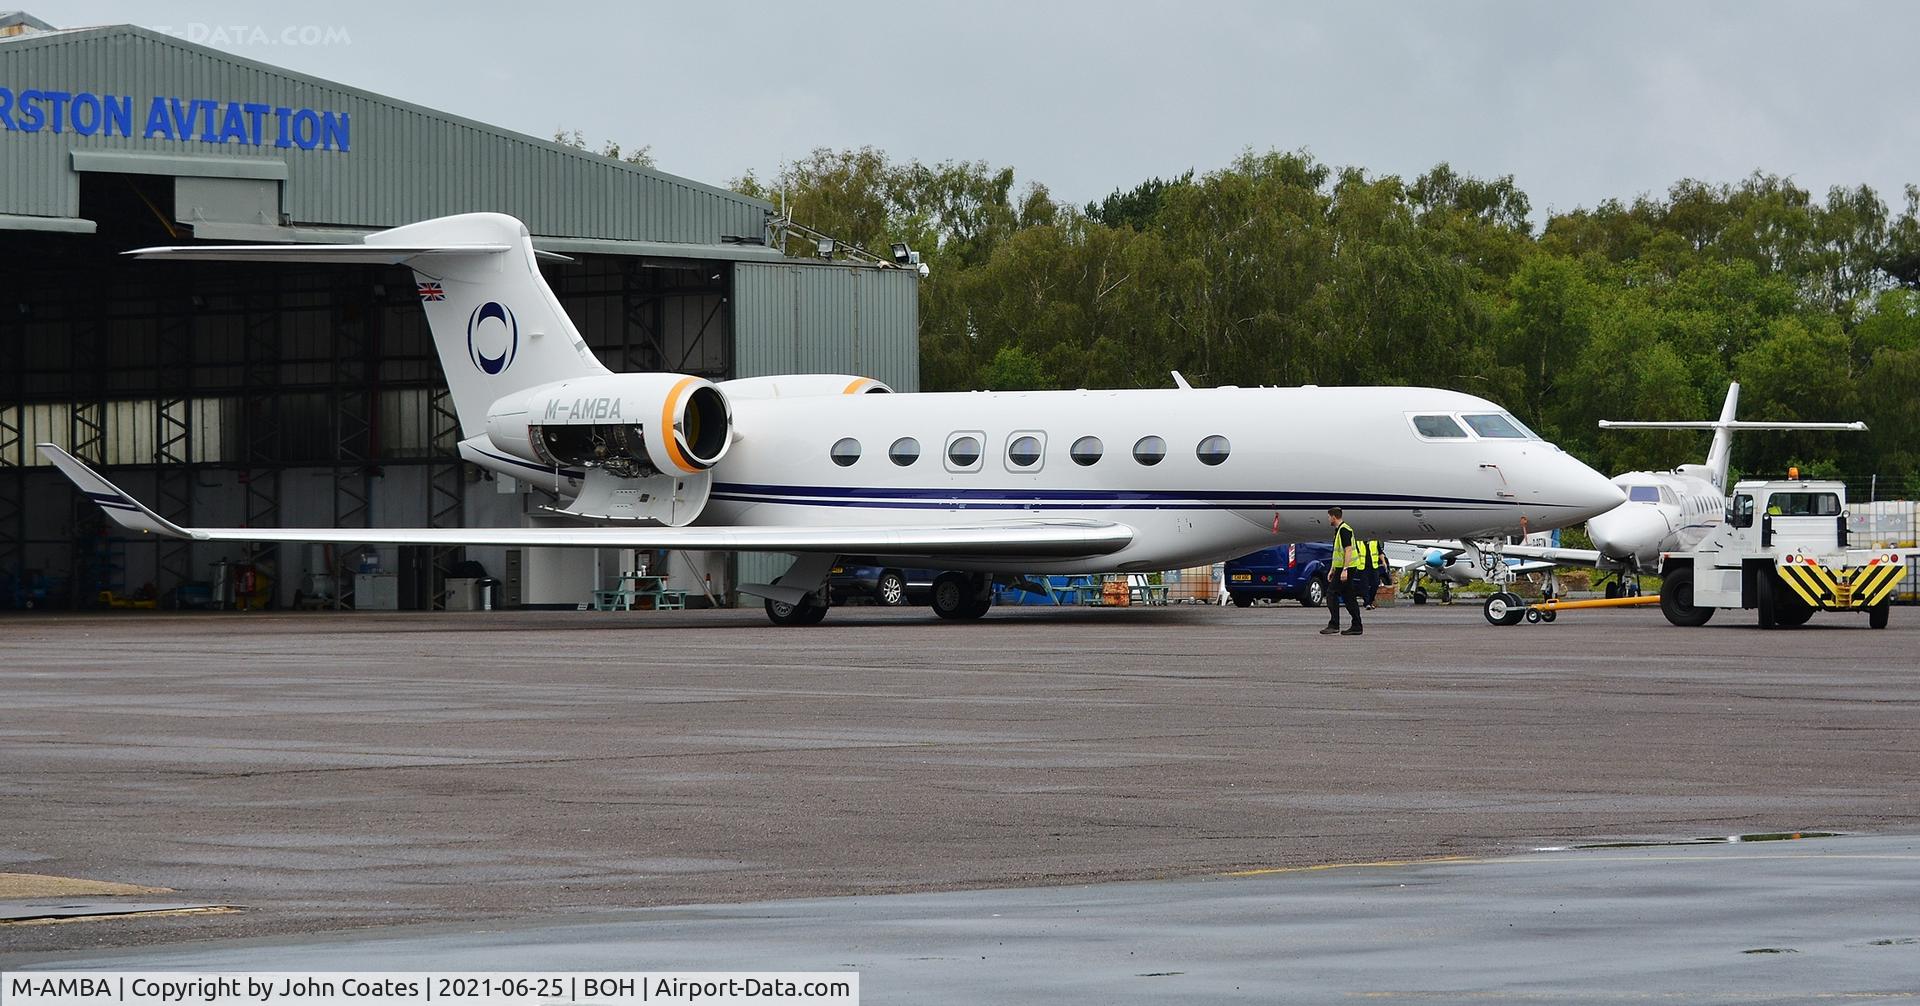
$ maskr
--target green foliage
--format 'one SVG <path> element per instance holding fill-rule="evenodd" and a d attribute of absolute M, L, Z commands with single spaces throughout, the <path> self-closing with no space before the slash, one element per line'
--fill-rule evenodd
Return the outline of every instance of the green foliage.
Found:
<path fill-rule="evenodd" d="M 597 153 L 601 156 L 614 160 L 650 168 L 656 166 L 651 144 L 625 151 L 617 141 L 608 140 L 604 142 Z M 583 151 L 590 149 L 582 130 L 556 129 L 552 138 L 554 142 Z"/>
<path fill-rule="evenodd" d="M 1150 179 L 1080 208 L 1056 203 L 1045 188 L 982 162 L 902 163 L 868 148 L 816 151 L 763 182 L 748 172 L 733 187 L 784 206 L 794 221 L 874 250 L 905 240 L 933 269 L 921 291 L 922 384 L 929 389 L 1162 386 L 1175 368 L 1199 384 L 1368 384 L 1452 387 L 1496 400 L 1599 469 L 1660 468 L 1704 458 L 1708 434 L 1683 431 L 1600 432 L 1596 419 L 1690 419 L 1716 416 L 1730 379 L 1743 382 L 1743 419 L 1868 420 L 1872 434 L 1748 433 L 1736 445 L 1736 465 L 1750 472 L 1782 471 L 1790 459 L 1893 479 L 1920 478 L 1920 188 L 1908 186 L 1897 214 L 1868 187 L 1834 188 L 1820 199 L 1785 177 L 1758 172 L 1731 185 L 1682 180 L 1660 195 L 1552 214 L 1535 233 L 1530 202 L 1510 177 L 1476 179 L 1442 162 L 1412 181 L 1324 164 L 1307 151 L 1247 151 L 1217 171 Z"/>

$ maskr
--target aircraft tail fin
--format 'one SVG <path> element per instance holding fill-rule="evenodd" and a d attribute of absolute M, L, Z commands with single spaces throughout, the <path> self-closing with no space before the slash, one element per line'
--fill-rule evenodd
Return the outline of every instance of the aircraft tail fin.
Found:
<path fill-rule="evenodd" d="M 1730 459 L 1732 436 L 1740 389 L 1738 382 L 1730 382 L 1729 389 L 1717 424 L 1705 463 L 1714 484 L 1725 490 Z"/>
<path fill-rule="evenodd" d="M 1726 486 L 1733 432 L 1739 431 L 1768 430 L 1799 431 L 1866 431 L 1865 422 L 1755 422 L 1735 420 L 1741 385 L 1732 382 L 1718 421 L 1618 421 L 1600 420 L 1599 427 L 1609 429 L 1709 429 L 1715 432 L 1704 467 L 1709 478 L 1724 490 Z"/>
<path fill-rule="evenodd" d="M 424 221 L 367 235 L 362 243 L 334 245 L 187 246 L 144 248 L 127 253 L 138 257 L 195 260 L 349 264 L 404 264 L 413 270 L 417 288 L 465 438 L 485 433 L 488 406 L 505 395 L 555 381 L 608 373 L 586 344 L 538 270 L 538 257 L 524 223 L 498 213 L 471 213 Z"/>

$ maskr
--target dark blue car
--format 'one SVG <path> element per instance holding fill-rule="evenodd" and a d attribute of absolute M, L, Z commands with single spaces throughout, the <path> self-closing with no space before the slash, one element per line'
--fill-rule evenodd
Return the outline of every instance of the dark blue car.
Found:
<path fill-rule="evenodd" d="M 848 565 L 837 565 L 831 568 L 827 583 L 830 602 L 837 605 L 863 599 L 879 605 L 930 604 L 932 581 L 941 571 L 928 569 Z"/>
<path fill-rule="evenodd" d="M 1225 562 L 1226 588 L 1233 605 L 1245 607 L 1260 599 L 1276 602 L 1283 598 L 1291 598 L 1308 607 L 1324 606 L 1326 595 L 1326 571 L 1331 561 L 1332 549 L 1329 543 L 1316 542 L 1279 546 L 1263 549 Z"/>

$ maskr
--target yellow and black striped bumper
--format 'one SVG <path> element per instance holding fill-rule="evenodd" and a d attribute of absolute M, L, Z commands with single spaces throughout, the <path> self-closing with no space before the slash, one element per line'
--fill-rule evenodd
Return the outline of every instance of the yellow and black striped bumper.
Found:
<path fill-rule="evenodd" d="M 1807 557 L 1793 557 L 1778 563 L 1777 568 L 1783 580 L 1803 602 L 1820 610 L 1861 610 L 1874 607 L 1887 601 L 1904 573 L 1906 567 L 1893 556 L 1877 557 L 1866 565 L 1847 569 L 1834 569 Z"/>

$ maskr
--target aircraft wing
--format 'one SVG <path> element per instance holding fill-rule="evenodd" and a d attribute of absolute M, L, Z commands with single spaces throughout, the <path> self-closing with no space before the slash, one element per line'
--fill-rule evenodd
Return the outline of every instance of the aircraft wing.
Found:
<path fill-rule="evenodd" d="M 117 524 L 132 531 L 200 541 L 428 545 L 569 546 L 932 556 L 1097 556 L 1117 551 L 1132 542 L 1132 528 L 1112 522 L 1070 519 L 983 521 L 935 526 L 820 527 L 816 526 L 684 527 L 593 526 L 574 528 L 187 528 L 167 520 L 55 445 L 41 443 L 38 448 Z"/>
<path fill-rule="evenodd" d="M 1562 566 L 1598 567 L 1602 563 L 1598 550 L 1565 548 L 1556 546 L 1509 545 L 1502 546 L 1501 555 L 1506 559 L 1533 560 L 1512 565 L 1516 572 L 1527 573 Z M 1423 548 L 1441 550 L 1451 559 L 1467 551 L 1462 543 L 1456 540 L 1420 540 L 1406 543 Z"/>

